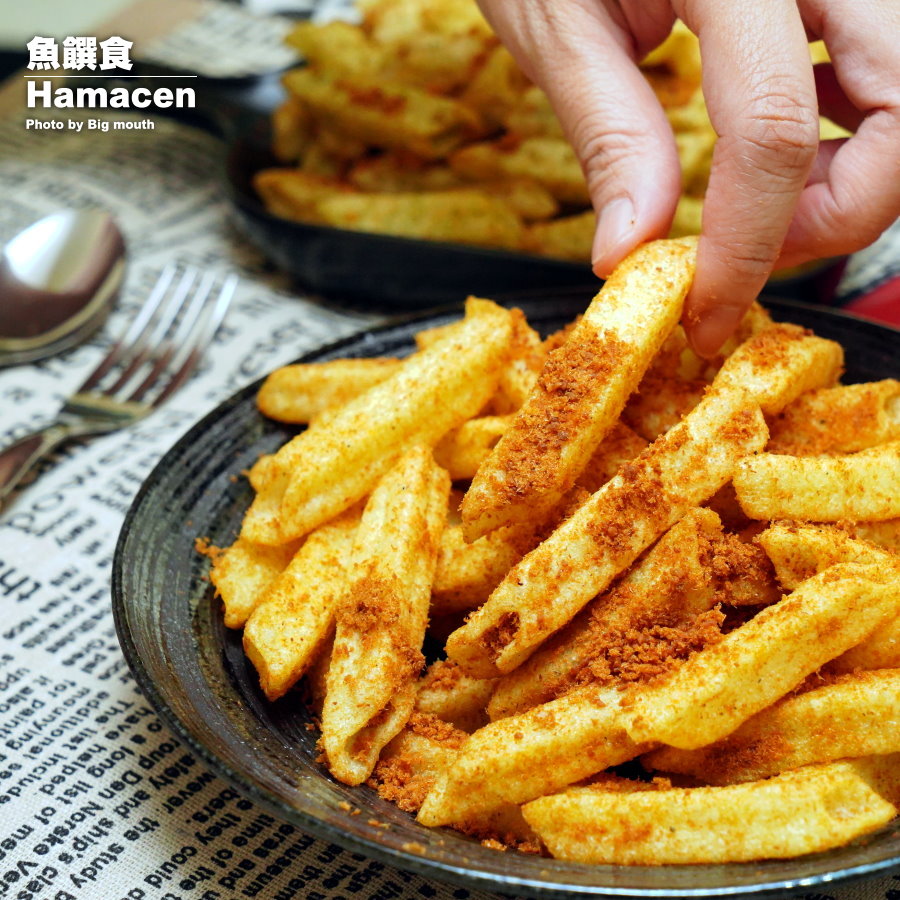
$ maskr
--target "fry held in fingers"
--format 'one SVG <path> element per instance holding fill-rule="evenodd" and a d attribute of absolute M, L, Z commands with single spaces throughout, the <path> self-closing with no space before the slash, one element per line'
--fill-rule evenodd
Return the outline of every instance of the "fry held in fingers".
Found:
<path fill-rule="evenodd" d="M 677 320 L 692 279 L 695 241 L 686 240 L 678 242 L 655 242 L 638 249 L 603 287 L 561 348 L 551 353 L 532 393 L 484 465 L 479 470 L 463 502 L 462 515 L 466 538 L 472 540 L 500 526 L 525 520 L 556 505 L 587 464 L 593 452 L 618 419 L 626 401 Z"/>

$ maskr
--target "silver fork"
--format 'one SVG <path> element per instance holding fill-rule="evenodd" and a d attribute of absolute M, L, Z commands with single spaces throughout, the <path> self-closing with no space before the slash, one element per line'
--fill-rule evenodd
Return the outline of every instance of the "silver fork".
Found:
<path fill-rule="evenodd" d="M 219 288 L 214 299 L 209 300 L 218 279 L 212 272 L 199 277 L 198 269 L 172 264 L 164 269 L 136 317 L 85 381 L 65 402 L 56 419 L 47 426 L 20 439 L 0 452 L 0 509 L 18 483 L 36 464 L 68 439 L 108 433 L 127 426 L 144 417 L 170 397 L 190 376 L 223 320 L 237 285 L 237 276 L 229 275 Z"/>

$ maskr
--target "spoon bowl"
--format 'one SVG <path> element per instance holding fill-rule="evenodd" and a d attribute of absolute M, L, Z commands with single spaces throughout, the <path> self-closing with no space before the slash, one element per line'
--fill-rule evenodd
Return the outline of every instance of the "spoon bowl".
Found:
<path fill-rule="evenodd" d="M 58 353 L 83 341 L 103 323 L 120 288 L 125 270 L 125 243 L 121 231 L 109 213 L 98 208 L 56 211 L 31 225 L 7 242 L 0 257 L 0 367 L 29 362 Z"/>

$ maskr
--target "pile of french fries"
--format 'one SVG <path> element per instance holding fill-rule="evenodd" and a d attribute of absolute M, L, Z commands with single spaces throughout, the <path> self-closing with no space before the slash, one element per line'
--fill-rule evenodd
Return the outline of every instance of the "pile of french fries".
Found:
<path fill-rule="evenodd" d="M 900 783 L 900 381 L 842 385 L 843 348 L 754 307 L 717 360 L 703 360 L 690 351 L 678 319 L 695 270 L 695 237 L 644 244 L 622 263 L 576 322 L 542 339 L 519 311 L 470 297 L 463 320 L 418 333 L 418 350 L 406 359 L 353 359 L 285 367 L 269 375 L 257 397 L 262 413 L 308 427 L 249 471 L 255 496 L 233 545 L 212 551 L 211 579 L 223 602 L 226 625 L 238 629 L 268 699 L 281 698 L 303 679 L 330 774 L 348 785 L 369 783 L 428 826 L 452 826 L 487 843 L 583 862 L 644 865 L 729 862 L 790 857 L 836 847 L 876 831 L 898 816 Z M 425 634 L 443 643 L 446 655 L 425 665 Z"/>
<path fill-rule="evenodd" d="M 254 185 L 269 211 L 285 218 L 348 229 L 514 250 L 581 262 L 590 260 L 595 220 L 581 168 L 543 92 L 528 81 L 488 26 L 473 0 L 359 0 L 360 26 L 337 21 L 324 24 L 300 23 L 287 38 L 308 63 L 283 78 L 289 97 L 273 114 L 273 151 L 282 166 L 258 172 Z M 683 172 L 683 193 L 672 228 L 672 237 L 699 232 L 702 204 L 715 138 L 701 93 L 698 43 L 680 22 L 666 41 L 642 62 L 643 70 L 667 112 L 674 131 Z"/>

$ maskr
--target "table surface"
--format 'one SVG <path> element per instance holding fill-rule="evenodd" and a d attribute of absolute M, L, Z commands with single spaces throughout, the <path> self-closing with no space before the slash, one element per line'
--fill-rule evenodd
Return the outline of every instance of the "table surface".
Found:
<path fill-rule="evenodd" d="M 43 133 L 23 127 L 24 112 L 13 105 L 0 125 L 0 241 L 42 215 L 67 205 L 102 205 L 112 210 L 126 234 L 129 253 L 125 288 L 107 327 L 87 344 L 43 363 L 0 370 L 0 447 L 48 421 L 64 396 L 94 367 L 115 333 L 134 313 L 164 264 L 174 260 L 241 275 L 235 302 L 198 375 L 163 408 L 130 429 L 60 451 L 35 482 L 23 488 L 0 517 L 0 591 L 4 612 L 0 671 L 0 895 L 45 898 L 287 898 L 485 898 L 490 895 L 451 887 L 391 868 L 311 838 L 262 811 L 208 771 L 163 726 L 137 690 L 118 647 L 108 601 L 111 557 L 122 519 L 138 487 L 160 456 L 190 425 L 235 390 L 311 348 L 375 323 L 381 315 L 332 306 L 292 291 L 232 229 L 215 174 L 223 149 L 215 137 L 156 117 L 153 130 L 102 130 L 89 127 L 96 114 L 68 110 L 66 116 L 84 127 Z M 816 897 L 893 899 L 900 897 L 900 878 L 884 877 L 825 890 Z M 108 121 L 135 118 L 118 114 L 103 117 Z"/>

